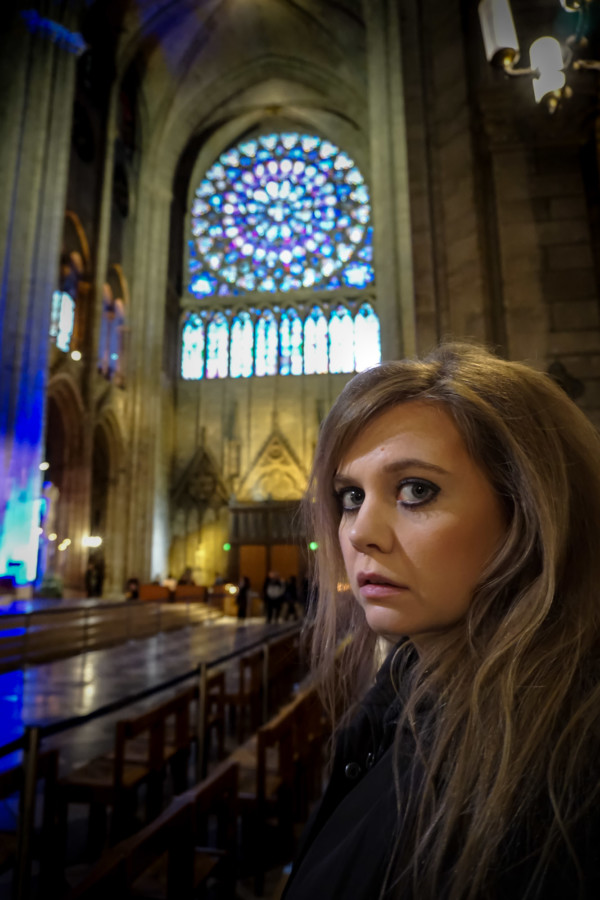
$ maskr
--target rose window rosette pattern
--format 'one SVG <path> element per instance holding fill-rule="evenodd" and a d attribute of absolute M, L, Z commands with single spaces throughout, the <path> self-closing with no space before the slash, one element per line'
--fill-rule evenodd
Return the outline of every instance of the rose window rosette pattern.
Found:
<path fill-rule="evenodd" d="M 191 211 L 191 238 L 189 244 L 189 291 L 198 299 L 255 292 L 282 292 L 309 289 L 363 288 L 373 283 L 371 209 L 368 189 L 358 168 L 349 156 L 329 141 L 305 134 L 272 134 L 244 141 L 222 154 L 209 170 L 196 191 Z"/>

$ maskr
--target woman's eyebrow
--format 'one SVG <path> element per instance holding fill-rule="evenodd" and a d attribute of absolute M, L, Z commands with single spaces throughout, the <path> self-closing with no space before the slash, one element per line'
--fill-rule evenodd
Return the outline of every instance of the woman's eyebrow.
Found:
<path fill-rule="evenodd" d="M 404 471 L 409 468 L 419 468 L 424 469 L 441 474 L 449 474 L 447 470 L 440 466 L 418 458 L 403 458 L 403 459 L 387 463 L 383 467 L 383 471 L 387 474 L 392 474 Z"/>
<path fill-rule="evenodd" d="M 394 461 L 384 464 L 382 471 L 386 474 L 399 474 L 408 469 L 415 468 L 422 469 L 439 474 L 447 475 L 450 473 L 442 467 L 418 458 L 405 458 Z M 343 486 L 354 482 L 357 478 L 347 475 L 342 471 L 335 473 L 333 480 L 334 485 Z"/>

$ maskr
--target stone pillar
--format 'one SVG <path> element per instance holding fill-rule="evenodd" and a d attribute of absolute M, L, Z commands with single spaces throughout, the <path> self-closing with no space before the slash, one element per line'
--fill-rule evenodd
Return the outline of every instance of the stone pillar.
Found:
<path fill-rule="evenodd" d="M 397 0 L 365 0 L 363 6 L 367 28 L 371 170 L 370 181 L 374 228 L 374 252 L 379 316 L 385 325 L 382 329 L 382 358 L 387 359 L 413 354 L 416 348 L 415 317 L 407 147 L 399 5 Z"/>
<path fill-rule="evenodd" d="M 163 405 L 166 390 L 163 375 L 163 355 L 171 193 L 171 176 L 158 172 L 149 163 L 140 178 L 135 237 L 130 322 L 131 334 L 127 385 L 129 445 L 128 463 L 130 467 L 126 544 L 126 576 L 148 580 L 159 572 L 165 574 L 167 566 L 168 494 L 165 455 L 168 438 L 164 430 Z"/>
<path fill-rule="evenodd" d="M 43 449 L 51 299 L 56 282 L 65 203 L 75 77 L 76 54 L 83 44 L 76 30 L 82 0 L 72 0 L 58 4 L 45 0 L 19 0 L 16 9 L 4 24 L 0 41 L 0 119 L 3 125 L 3 139 L 0 143 L 0 240 L 1 249 L 0 312 L 1 329 L 0 346 L 0 574 L 14 574 L 18 584 L 30 583 L 36 575 L 41 475 L 39 470 Z"/>

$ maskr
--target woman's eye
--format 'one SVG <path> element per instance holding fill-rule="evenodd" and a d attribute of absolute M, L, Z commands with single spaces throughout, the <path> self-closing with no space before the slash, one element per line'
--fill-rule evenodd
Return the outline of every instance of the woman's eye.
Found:
<path fill-rule="evenodd" d="M 337 496 L 342 510 L 347 511 L 354 510 L 360 507 L 364 499 L 364 492 L 361 488 L 351 487 L 339 491 Z"/>
<path fill-rule="evenodd" d="M 415 507 L 424 505 L 432 501 L 439 492 L 440 488 L 436 485 L 426 480 L 420 479 L 407 479 L 401 483 L 399 488 L 398 499 L 401 504 L 406 507 Z"/>

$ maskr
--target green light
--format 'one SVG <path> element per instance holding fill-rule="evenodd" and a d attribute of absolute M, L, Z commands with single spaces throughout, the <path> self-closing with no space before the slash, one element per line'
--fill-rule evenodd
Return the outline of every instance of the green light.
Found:
<path fill-rule="evenodd" d="M 309 549 L 313 551 L 316 551 L 318 548 L 318 543 L 314 541 L 311 541 L 309 544 Z"/>
<path fill-rule="evenodd" d="M 229 552 L 231 549 L 231 544 L 227 542 L 223 544 L 223 550 L 227 552 Z"/>

